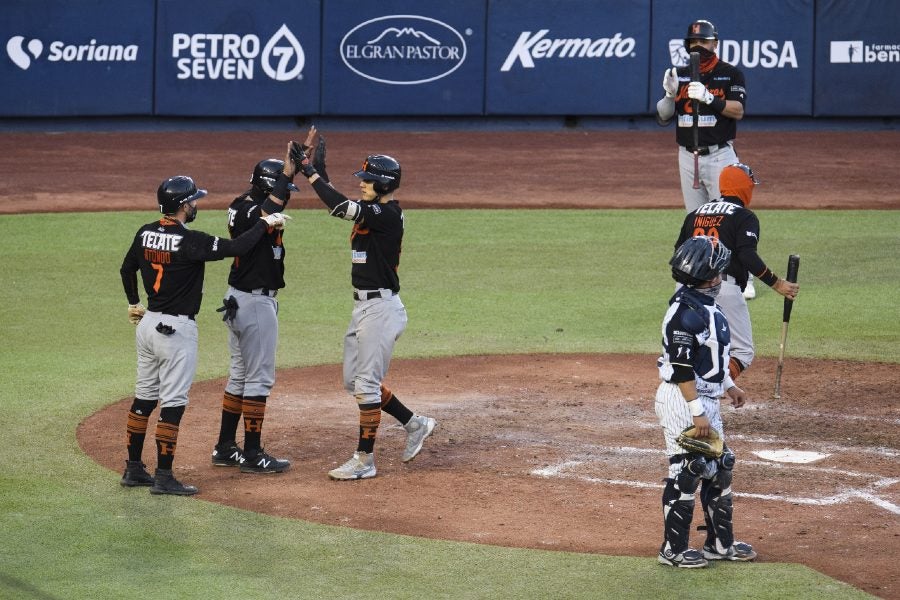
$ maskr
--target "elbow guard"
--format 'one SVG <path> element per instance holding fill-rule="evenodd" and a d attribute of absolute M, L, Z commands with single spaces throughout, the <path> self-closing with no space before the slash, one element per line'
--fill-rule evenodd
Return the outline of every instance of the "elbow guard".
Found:
<path fill-rule="evenodd" d="M 350 200 L 345 200 L 333 208 L 330 214 L 336 217 L 355 222 L 360 213 L 360 207 L 357 202 Z"/>

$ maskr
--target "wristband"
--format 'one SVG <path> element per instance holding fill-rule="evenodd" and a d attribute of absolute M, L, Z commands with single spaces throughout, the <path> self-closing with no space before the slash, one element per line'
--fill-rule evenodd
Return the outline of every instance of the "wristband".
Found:
<path fill-rule="evenodd" d="M 714 96 L 712 101 L 710 104 L 711 107 L 715 112 L 720 113 L 725 109 L 726 105 L 726 101 L 718 97 Z"/>
<path fill-rule="evenodd" d="M 698 417 L 704 415 L 704 410 L 701 402 L 698 398 L 695 399 L 687 402 L 688 407 L 690 411 L 692 417 Z"/>

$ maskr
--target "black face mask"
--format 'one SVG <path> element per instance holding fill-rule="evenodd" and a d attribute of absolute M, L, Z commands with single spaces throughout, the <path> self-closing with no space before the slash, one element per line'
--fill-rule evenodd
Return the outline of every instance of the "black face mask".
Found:
<path fill-rule="evenodd" d="M 698 52 L 702 61 L 711 59 L 716 56 L 715 52 L 704 47 L 698 45 L 691 47 L 691 52 Z"/>
<path fill-rule="evenodd" d="M 187 204 L 185 214 L 186 220 L 185 218 L 185 223 L 190 223 L 194 221 L 197 215 L 198 209 Z"/>

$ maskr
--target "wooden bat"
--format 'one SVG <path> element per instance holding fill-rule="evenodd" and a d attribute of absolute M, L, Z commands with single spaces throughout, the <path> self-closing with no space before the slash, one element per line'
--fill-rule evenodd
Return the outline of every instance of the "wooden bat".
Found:
<path fill-rule="evenodd" d="M 693 189 L 700 189 L 699 162 L 699 100 L 692 100 L 692 107 L 693 119 L 692 123 L 693 143 L 694 149 L 693 153 L 694 163 L 694 172 Z M 690 52 L 690 59 L 691 82 L 699 81 L 700 63 L 700 56 L 698 52 Z"/>
<path fill-rule="evenodd" d="M 781 382 L 787 333 L 793 304 L 792 299 L 784 298 L 783 319 L 781 337 L 779 348 L 779 354 L 775 377 L 774 399 L 781 399 Z M 797 281 L 800 259 L 799 255 L 790 255 L 788 262 L 786 280 L 793 283 Z"/>

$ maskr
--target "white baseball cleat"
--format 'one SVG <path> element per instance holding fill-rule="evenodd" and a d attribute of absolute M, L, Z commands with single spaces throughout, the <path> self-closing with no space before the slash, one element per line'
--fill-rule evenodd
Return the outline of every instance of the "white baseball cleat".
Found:
<path fill-rule="evenodd" d="M 429 417 L 414 415 L 404 427 L 408 434 L 406 448 L 403 454 L 402 461 L 407 462 L 411 461 L 418 455 L 422 448 L 424 442 L 433 432 L 437 424 L 435 419 Z"/>
<path fill-rule="evenodd" d="M 752 278 L 750 278 L 747 283 L 746 287 L 743 291 L 743 297 L 748 300 L 756 298 L 756 293 Z"/>
<path fill-rule="evenodd" d="M 374 454 L 356 451 L 350 459 L 338 468 L 334 469 L 327 474 L 334 480 L 355 480 L 376 477 L 376 468 L 374 464 Z"/>

